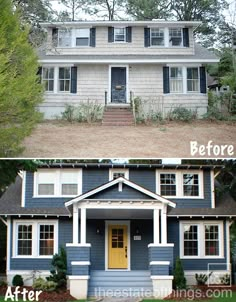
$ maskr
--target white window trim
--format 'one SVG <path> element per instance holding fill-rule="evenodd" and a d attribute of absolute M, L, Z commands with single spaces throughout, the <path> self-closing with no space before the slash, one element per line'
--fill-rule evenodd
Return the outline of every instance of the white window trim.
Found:
<path fill-rule="evenodd" d="M 112 181 L 113 179 L 113 174 L 116 173 L 124 173 L 125 175 L 124 179 L 125 178 L 129 180 L 129 169 L 128 169 L 112 168 L 110 169 L 109 170 L 109 181 Z"/>
<path fill-rule="evenodd" d="M 176 28 L 181 29 L 181 33 L 182 37 L 181 45 L 177 46 L 172 46 L 169 40 L 170 40 L 170 28 L 168 27 L 163 27 L 151 26 L 150 29 L 150 47 L 157 48 L 164 48 L 177 49 L 184 48 L 183 43 L 183 28 L 181 27 L 170 27 L 172 28 Z M 159 28 L 164 30 L 164 45 L 162 46 L 156 45 L 152 45 L 151 40 L 151 32 L 152 28 Z"/>
<path fill-rule="evenodd" d="M 60 93 L 64 95 L 65 94 L 71 94 L 70 90 L 71 92 L 71 67 L 67 66 L 59 66 L 58 68 L 57 83 L 58 81 L 57 85 L 57 89 L 58 93 Z M 68 79 L 60 79 L 59 76 L 59 69 L 61 68 L 69 68 L 70 70 L 70 78 Z M 64 82 L 69 80 L 69 91 L 65 90 L 67 91 L 61 91 L 60 88 L 60 81 L 63 80 Z M 64 85 L 65 87 L 65 84 Z"/>
<path fill-rule="evenodd" d="M 119 43 L 124 44 L 122 43 L 127 43 L 126 40 L 127 40 L 126 33 L 126 27 L 114 27 L 114 38 L 113 36 L 114 40 L 114 43 L 119 44 Z M 118 29 L 124 29 L 124 41 L 116 41 L 115 36 L 116 38 L 115 30 Z"/>
<path fill-rule="evenodd" d="M 183 91 L 181 92 L 174 92 L 170 91 L 170 94 L 174 94 L 172 95 L 179 94 L 189 94 L 191 95 L 196 94 L 200 94 L 200 65 L 187 65 L 185 66 L 177 64 L 168 64 L 167 66 L 170 68 L 174 68 L 179 67 L 177 68 L 182 68 L 182 72 L 183 86 Z M 198 82 L 198 91 L 188 91 L 187 88 L 187 68 L 198 68 L 198 77 L 199 75 Z M 169 79 L 170 81 L 170 77 L 169 75 Z"/>
<path fill-rule="evenodd" d="M 169 28 L 168 29 L 168 46 L 171 48 L 183 48 L 183 28 L 175 27 L 171 27 Z M 181 29 L 181 36 L 182 40 L 181 41 L 181 45 L 177 46 L 174 45 L 174 46 L 171 45 L 170 40 L 170 29 Z"/>
<path fill-rule="evenodd" d="M 13 239 L 12 252 L 13 258 L 34 258 L 47 259 L 51 259 L 55 253 L 58 253 L 58 220 L 25 220 L 21 219 L 23 220 L 14 220 L 13 225 Z M 39 255 L 39 241 L 40 237 L 39 226 L 44 224 L 45 225 L 53 225 L 54 227 L 54 250 L 53 255 Z M 32 225 L 32 255 L 19 255 L 17 254 L 18 246 L 18 225 Z"/>
<path fill-rule="evenodd" d="M 168 47 L 168 39 L 166 38 L 168 33 L 168 28 L 160 27 L 151 27 L 150 30 L 150 47 L 157 48 L 161 48 Z M 164 31 L 164 35 L 163 39 L 164 41 L 164 45 L 152 45 L 152 30 L 155 29 L 162 29 Z"/>
<path fill-rule="evenodd" d="M 72 30 L 72 47 L 79 48 L 86 48 L 90 47 L 90 31 L 91 27 L 82 27 L 80 28 L 76 28 Z M 79 29 L 85 29 L 89 30 L 89 33 L 87 39 L 88 37 L 88 45 L 76 45 L 76 38 L 78 38 L 76 34 L 76 30 L 78 30 Z"/>
<path fill-rule="evenodd" d="M 60 170 L 56 169 L 40 169 L 34 173 L 34 183 L 33 198 L 55 198 L 60 197 L 64 198 L 69 197 L 74 197 L 79 195 L 82 194 L 82 169 L 73 170 L 73 169 Z M 61 172 L 70 172 L 77 173 L 78 180 L 77 185 L 78 183 L 78 191 L 76 195 L 62 195 L 61 192 Z M 39 195 L 38 192 L 38 176 L 40 172 L 43 172 L 52 173 L 55 175 L 54 188 L 54 195 Z"/>
<path fill-rule="evenodd" d="M 203 171 L 193 170 L 177 170 L 179 171 L 173 170 L 156 170 L 156 193 L 161 196 L 160 179 L 160 174 L 175 174 L 176 176 L 176 195 L 174 196 L 163 196 L 163 197 L 167 198 L 180 199 L 178 198 L 185 199 L 203 199 L 204 197 L 204 184 Z M 184 195 L 183 184 L 183 174 L 198 174 L 199 182 L 199 196 L 186 196 Z"/>
<path fill-rule="evenodd" d="M 46 66 L 42 66 L 42 71 L 41 82 L 44 86 L 44 80 L 45 80 L 43 77 L 43 69 L 51 69 L 49 68 L 53 69 L 53 79 L 45 79 L 47 80 L 53 80 L 53 89 L 52 91 L 46 90 L 45 89 L 44 93 L 49 94 L 53 94 L 55 91 L 55 70 L 54 66 L 48 66 L 44 65 Z"/>
<path fill-rule="evenodd" d="M 183 259 L 220 259 L 224 258 L 224 225 L 223 221 L 217 221 L 213 220 L 205 221 L 189 220 L 179 221 L 179 232 L 180 232 L 179 236 L 180 240 L 179 239 L 180 245 L 180 258 Z M 184 228 L 183 228 L 185 224 L 197 225 L 198 227 L 198 256 L 184 256 Z M 205 253 L 205 225 L 215 225 L 219 227 L 219 255 L 217 256 L 206 256 Z"/>

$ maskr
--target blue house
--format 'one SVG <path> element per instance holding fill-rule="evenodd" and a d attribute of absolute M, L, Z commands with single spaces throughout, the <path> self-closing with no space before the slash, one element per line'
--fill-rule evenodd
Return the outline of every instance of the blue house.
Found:
<path fill-rule="evenodd" d="M 52 256 L 59 251 L 60 246 L 65 247 L 67 252 L 67 265 L 68 285 L 71 295 L 81 299 L 90 296 L 127 296 L 164 297 L 171 293 L 173 285 L 173 268 L 176 257 L 181 258 L 188 284 L 195 284 L 195 273 L 206 273 L 210 270 L 222 275 L 230 272 L 230 257 L 229 232 L 231 221 L 236 215 L 236 203 L 230 198 L 215 199 L 214 184 L 215 174 L 220 172 L 221 166 L 174 164 L 151 164 L 72 163 L 54 163 L 49 165 L 42 164 L 35 173 L 23 172 L 7 190 L 0 200 L 0 215 L 6 221 L 8 238 L 7 251 L 7 276 L 9 284 L 15 274 L 21 274 L 28 285 L 32 280 L 32 273 L 45 277 L 50 274 Z"/>

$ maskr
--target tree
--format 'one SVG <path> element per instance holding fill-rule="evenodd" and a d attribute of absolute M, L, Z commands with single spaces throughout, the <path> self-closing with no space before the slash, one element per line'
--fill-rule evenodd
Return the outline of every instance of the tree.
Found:
<path fill-rule="evenodd" d="M 13 156 L 22 151 L 19 145 L 25 136 L 29 135 L 33 127 L 40 118 L 41 114 L 36 109 L 37 105 L 43 100 L 42 97 L 43 88 L 37 75 L 38 68 L 37 57 L 34 50 L 28 41 L 28 27 L 22 28 L 19 20 L 19 16 L 18 12 L 14 12 L 12 7 L 11 0 L 2 0 L 0 4 L 0 157 L 6 157 Z"/>
<path fill-rule="evenodd" d="M 198 37 L 202 43 L 206 46 L 214 45 L 213 44 L 216 40 L 216 36 L 217 28 L 221 26 L 222 22 L 224 21 L 223 10 L 227 8 L 228 5 L 226 0 L 171 0 L 171 9 L 175 15 L 177 20 L 184 21 L 191 21 L 195 20 L 202 21 L 202 25 L 198 27 L 196 33 L 198 33 Z"/>
<path fill-rule="evenodd" d="M 61 0 L 61 2 L 65 7 L 69 8 L 71 15 L 71 21 L 75 21 L 76 19 L 76 15 L 78 10 L 82 10 L 82 6 L 84 5 L 86 1 L 84 0 Z M 66 17 L 66 12 L 62 12 L 61 15 L 62 16 Z"/>
<path fill-rule="evenodd" d="M 143 20 L 162 19 L 166 19 L 171 16 L 170 15 L 170 1 L 160 0 L 128 0 L 127 3 L 127 13 L 132 16 L 137 20 Z"/>
<path fill-rule="evenodd" d="M 186 279 L 184 275 L 184 270 L 182 264 L 182 263 L 179 257 L 177 257 L 175 262 L 174 273 L 174 286 L 177 290 L 181 289 L 185 289 L 186 287 Z"/>

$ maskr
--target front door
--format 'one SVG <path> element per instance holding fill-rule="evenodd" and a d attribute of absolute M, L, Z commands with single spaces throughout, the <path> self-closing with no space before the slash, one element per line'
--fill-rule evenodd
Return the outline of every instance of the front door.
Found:
<path fill-rule="evenodd" d="M 111 269 L 126 269 L 128 268 L 127 247 L 127 232 L 128 230 L 127 225 L 109 225 L 108 232 L 108 268 Z"/>
<path fill-rule="evenodd" d="M 126 67 L 112 67 L 111 70 L 111 102 L 114 103 L 126 103 Z"/>

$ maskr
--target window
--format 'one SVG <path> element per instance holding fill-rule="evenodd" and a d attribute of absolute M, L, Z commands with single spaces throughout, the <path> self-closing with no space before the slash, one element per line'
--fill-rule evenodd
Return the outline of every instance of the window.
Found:
<path fill-rule="evenodd" d="M 48 169 L 41 169 L 34 173 L 34 197 L 44 197 L 51 196 L 49 197 L 71 196 L 75 196 L 81 194 L 82 180 L 82 170 L 80 169 L 74 170 L 76 169 L 62 169 L 60 170 L 52 169 L 51 168 L 49 172 Z"/>
<path fill-rule="evenodd" d="M 172 46 L 182 46 L 182 29 L 180 28 L 170 28 L 169 31 L 169 45 Z"/>
<path fill-rule="evenodd" d="M 113 168 L 115 169 L 110 169 L 109 172 L 109 181 L 114 180 L 112 179 L 116 179 L 120 177 L 125 177 L 123 178 L 129 179 L 129 170 L 127 169 L 117 169 Z"/>
<path fill-rule="evenodd" d="M 183 174 L 183 186 L 184 196 L 199 196 L 199 175 L 197 174 Z"/>
<path fill-rule="evenodd" d="M 17 242 L 18 240 L 18 245 L 17 254 L 20 255 L 31 255 L 32 253 L 32 225 L 31 225 L 21 224 L 23 225 L 18 225 L 18 237 Z"/>
<path fill-rule="evenodd" d="M 58 230 L 58 222 L 54 220 L 54 221 L 50 220 L 46 221 L 23 221 L 17 220 L 19 221 L 14 221 L 13 236 L 16 240 L 13 241 L 13 257 L 50 257 L 57 252 L 58 246 L 57 248 L 58 242 L 57 238 Z"/>
<path fill-rule="evenodd" d="M 55 181 L 54 174 L 50 172 L 45 172 L 38 174 L 38 190 L 37 195 L 42 195 L 46 196 L 49 195 L 54 195 L 55 189 Z"/>
<path fill-rule="evenodd" d="M 175 196 L 176 194 L 176 176 L 175 174 L 171 174 L 161 173 L 160 176 L 160 189 L 161 195 L 168 196 Z"/>
<path fill-rule="evenodd" d="M 210 225 L 205 225 L 205 255 L 208 256 L 219 256 L 219 226 L 217 225 L 212 225 L 208 224 Z"/>
<path fill-rule="evenodd" d="M 54 90 L 54 68 L 45 68 L 45 66 L 42 70 L 42 81 L 44 85 L 46 93 L 47 92 L 53 92 Z"/>
<path fill-rule="evenodd" d="M 76 46 L 89 46 L 90 34 L 90 29 L 77 29 L 76 32 Z"/>
<path fill-rule="evenodd" d="M 215 258 L 224 257 L 223 221 L 220 221 L 180 221 L 180 254 L 182 258 Z"/>
<path fill-rule="evenodd" d="M 187 256 L 197 256 L 198 254 L 198 226 L 196 225 L 191 225 L 185 224 L 184 227 L 184 255 Z"/>
<path fill-rule="evenodd" d="M 71 47 L 71 30 L 69 29 L 60 29 L 58 32 L 58 46 L 61 47 Z"/>
<path fill-rule="evenodd" d="M 60 67 L 59 70 L 59 91 L 62 92 L 70 92 L 71 73 L 71 71 L 70 67 Z"/>
<path fill-rule="evenodd" d="M 176 171 L 170 170 L 156 170 L 156 193 L 166 197 L 179 198 L 193 199 L 198 198 L 204 198 L 204 192 L 203 187 L 204 189 L 203 176 L 203 171 L 189 170 L 180 170 Z"/>
<path fill-rule="evenodd" d="M 176 92 L 180 93 L 183 92 L 183 81 L 182 68 L 180 67 L 171 67 L 170 70 L 170 92 Z"/>
<path fill-rule="evenodd" d="M 187 68 L 187 91 L 190 92 L 199 92 L 199 72 L 198 68 Z"/>
<path fill-rule="evenodd" d="M 164 46 L 164 29 L 160 28 L 151 28 L 151 45 L 154 46 Z"/>
<path fill-rule="evenodd" d="M 126 40 L 126 28 L 114 28 L 114 42 L 125 42 Z"/>
<path fill-rule="evenodd" d="M 78 193 L 78 174 L 73 172 L 62 172 L 61 175 L 61 195 L 65 195 L 69 196 L 72 195 L 77 195 Z"/>

